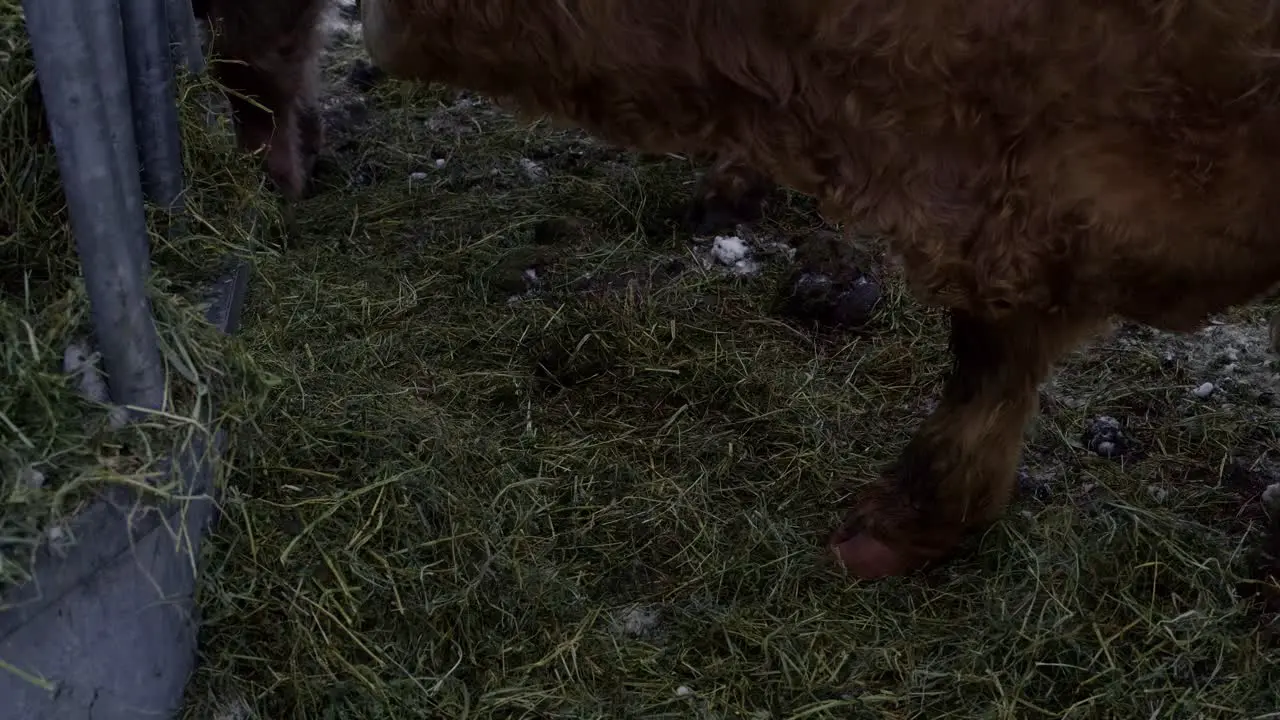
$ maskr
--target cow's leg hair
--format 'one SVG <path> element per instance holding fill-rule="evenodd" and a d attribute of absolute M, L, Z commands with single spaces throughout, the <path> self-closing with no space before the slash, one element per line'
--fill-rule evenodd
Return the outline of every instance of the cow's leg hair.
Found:
<path fill-rule="evenodd" d="M 950 341 L 953 363 L 938 406 L 923 422 L 884 478 L 866 490 L 830 541 L 837 560 L 854 575 L 866 579 L 905 574 L 948 555 L 961 542 L 966 532 L 994 521 L 1002 515 L 1012 495 L 1025 426 L 1037 410 L 1039 384 L 1047 378 L 1055 361 L 1077 346 L 1102 324 L 1103 319 L 1055 314 L 1021 314 L 998 320 L 981 319 L 964 312 L 952 311 Z"/>
<path fill-rule="evenodd" d="M 266 170 L 286 198 L 293 199 L 300 197 L 304 184 L 304 176 L 300 160 L 297 118 L 293 93 L 269 73 L 260 68 L 240 62 L 219 61 L 216 73 L 218 80 L 230 90 L 229 98 L 239 146 L 250 153 L 264 150 Z"/>
<path fill-rule="evenodd" d="M 295 95 L 294 103 L 299 137 L 299 161 L 304 181 L 309 181 L 314 171 L 316 161 L 325 143 L 325 136 L 318 87 L 320 52 L 312 52 L 304 58 L 299 77 L 300 83 Z"/>
<path fill-rule="evenodd" d="M 217 79 L 230 90 L 230 101 L 239 145 L 246 151 L 255 152 L 265 148 L 265 164 L 268 173 L 286 199 L 297 200 L 303 195 L 314 159 L 323 141 L 316 86 L 319 56 L 310 43 L 286 35 L 280 41 L 280 47 L 261 52 L 257 63 L 222 59 L 213 66 Z"/>
<path fill-rule="evenodd" d="M 776 186 L 770 177 L 745 164 L 730 159 L 719 159 L 709 167 L 700 180 L 691 199 L 686 217 L 687 226 L 696 235 L 707 235 L 719 232 L 732 232 L 736 225 L 755 222 L 762 216 L 764 202 Z"/>

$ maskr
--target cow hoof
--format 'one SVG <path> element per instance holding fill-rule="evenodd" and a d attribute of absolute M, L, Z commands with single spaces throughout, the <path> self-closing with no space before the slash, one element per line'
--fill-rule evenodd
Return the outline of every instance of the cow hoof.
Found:
<path fill-rule="evenodd" d="M 855 578 L 863 580 L 876 580 L 890 577 L 906 575 L 918 569 L 925 564 L 924 559 L 915 557 L 909 552 L 896 548 L 866 532 L 861 532 L 844 539 L 833 539 L 829 544 L 829 548 L 833 554 L 836 562 Z"/>
<path fill-rule="evenodd" d="M 896 504 L 892 493 L 874 493 L 872 497 L 864 497 L 862 504 L 846 515 L 842 523 L 829 537 L 827 545 L 835 562 L 855 579 L 872 580 L 912 574 L 951 554 L 963 538 L 963 529 L 935 523 L 924 523 L 909 510 Z"/>

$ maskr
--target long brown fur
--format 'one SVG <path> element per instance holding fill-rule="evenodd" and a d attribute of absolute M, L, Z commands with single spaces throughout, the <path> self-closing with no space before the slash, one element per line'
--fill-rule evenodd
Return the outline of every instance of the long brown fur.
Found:
<path fill-rule="evenodd" d="M 1255 299 L 1280 279 L 1280 0 L 436 0 L 363 0 L 364 40 L 375 63 L 396 76 L 439 81 L 511 99 L 525 108 L 571 121 L 609 141 L 651 152 L 684 152 L 731 159 L 819 199 L 825 215 L 860 230 L 886 233 L 918 298 L 951 311 L 954 362 L 940 405 L 922 425 L 899 459 L 865 494 L 831 544 L 841 562 L 862 578 L 904 573 L 951 552 L 966 531 L 999 518 L 1010 497 L 1025 424 L 1036 411 L 1036 389 L 1057 361 L 1116 315 L 1170 330 L 1192 330 L 1211 313 Z"/>
<path fill-rule="evenodd" d="M 330 0 L 197 0 L 192 4 L 197 16 L 207 21 L 213 33 L 211 47 L 214 60 L 210 71 L 228 90 L 239 143 L 246 151 L 263 151 L 267 172 L 285 198 L 296 199 L 302 196 L 324 139 L 317 94 L 320 53 L 323 47 L 321 20 Z"/>

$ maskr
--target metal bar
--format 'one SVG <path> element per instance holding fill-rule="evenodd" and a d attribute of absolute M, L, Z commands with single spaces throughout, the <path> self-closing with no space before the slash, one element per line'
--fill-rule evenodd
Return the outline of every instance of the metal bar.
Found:
<path fill-rule="evenodd" d="M 23 0 L 24 12 L 69 212 L 71 226 L 78 247 L 98 347 L 101 353 L 114 403 L 161 409 L 164 399 L 164 378 L 156 329 L 146 291 L 145 276 L 150 264 L 140 181 L 130 113 L 119 9 L 115 0 Z M 112 56 L 120 61 L 112 67 Z"/>
<path fill-rule="evenodd" d="M 172 50 L 175 61 L 179 61 L 193 74 L 200 74 L 205 71 L 206 63 L 199 31 L 193 9 L 191 0 L 167 0 L 168 10 L 167 14 L 171 38 L 174 44 Z"/>
<path fill-rule="evenodd" d="M 96 61 L 93 68 L 98 81 L 112 149 L 115 157 L 113 168 L 130 216 L 137 216 L 144 224 L 144 233 L 130 233 L 130 251 L 140 266 L 144 278 L 150 269 L 147 261 L 149 241 L 145 231 L 145 217 L 143 213 L 143 197 L 138 180 L 140 165 L 133 119 L 133 112 L 124 46 L 123 24 L 118 0 L 86 0 L 79 4 L 81 15 L 77 22 L 83 30 Z"/>
<path fill-rule="evenodd" d="M 169 50 L 169 30 L 166 0 L 121 0 L 124 44 L 131 91 L 133 122 L 139 149 L 143 188 L 148 198 L 171 212 L 180 209 L 183 185 L 181 146 L 172 61 Z"/>

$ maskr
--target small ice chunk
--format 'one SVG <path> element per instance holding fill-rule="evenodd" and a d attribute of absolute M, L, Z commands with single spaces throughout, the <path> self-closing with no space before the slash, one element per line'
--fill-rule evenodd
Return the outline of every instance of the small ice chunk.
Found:
<path fill-rule="evenodd" d="M 713 241 L 711 249 L 711 254 L 716 261 L 725 266 L 734 266 L 746 259 L 749 251 L 746 241 L 736 236 L 716 236 Z"/>
<path fill-rule="evenodd" d="M 410 181 L 415 182 L 421 182 L 427 180 L 428 176 L 425 172 L 418 171 L 411 173 L 409 177 Z"/>
<path fill-rule="evenodd" d="M 681 685 L 676 690 L 676 696 L 684 697 L 692 694 L 693 690 L 689 686 Z"/>
<path fill-rule="evenodd" d="M 1261 498 L 1264 505 L 1269 511 L 1276 512 L 1280 512 L 1280 483 L 1274 483 L 1266 487 L 1262 494 Z"/>
<path fill-rule="evenodd" d="M 1205 382 L 1193 390 L 1193 394 L 1197 397 L 1202 399 L 1207 398 L 1215 391 L 1216 387 L 1212 382 Z"/>
<path fill-rule="evenodd" d="M 622 628 L 624 633 L 631 636 L 641 636 L 649 633 L 656 629 L 659 623 L 659 615 L 652 610 L 643 608 L 632 608 L 622 619 Z"/>
<path fill-rule="evenodd" d="M 540 182 L 546 179 L 547 175 L 547 171 L 537 162 L 527 158 L 522 158 L 519 162 L 521 169 L 529 180 L 536 182 Z"/>
<path fill-rule="evenodd" d="M 31 466 L 27 466 L 20 471 L 19 476 L 24 485 L 31 489 L 41 489 L 45 484 L 46 480 L 45 476 L 42 472 Z"/>

